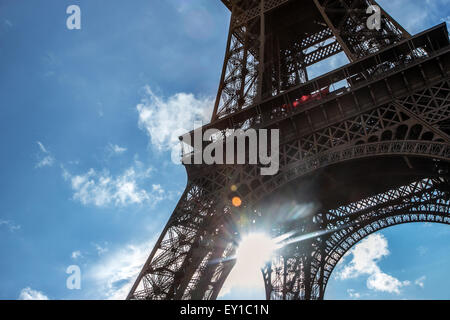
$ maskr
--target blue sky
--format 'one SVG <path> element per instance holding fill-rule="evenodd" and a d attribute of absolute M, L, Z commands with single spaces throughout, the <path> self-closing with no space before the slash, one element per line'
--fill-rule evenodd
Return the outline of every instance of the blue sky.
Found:
<path fill-rule="evenodd" d="M 174 137 L 171 133 L 188 128 L 194 120 L 208 120 L 220 77 L 230 14 L 219 0 L 135 0 L 131 1 L 105 0 L 0 0 L 0 142 L 2 153 L 0 160 L 0 299 L 36 298 L 63 299 L 96 299 L 123 298 L 176 204 L 186 182 L 185 169 L 172 163 L 170 150 Z M 450 298 L 450 281 L 445 272 L 450 264 L 450 231 L 448 227 L 419 224 L 391 228 L 363 243 L 362 250 L 352 252 L 334 274 L 327 290 L 327 298 L 341 299 L 360 298 L 407 299 L 422 298 Z M 379 3 L 413 34 L 450 19 L 450 0 L 383 0 Z M 79 5 L 82 13 L 82 30 L 66 29 L 66 8 L 73 4 Z M 264 298 L 261 288 L 242 288 L 233 286 L 222 298 Z M 71 265 L 79 265 L 82 275 L 82 290 L 66 289 L 66 268 Z M 388 274 L 390 287 L 379 288 L 369 280 Z M 371 265 L 371 274 L 358 269 L 362 260 Z M 335 67 L 342 59 L 329 61 Z"/>

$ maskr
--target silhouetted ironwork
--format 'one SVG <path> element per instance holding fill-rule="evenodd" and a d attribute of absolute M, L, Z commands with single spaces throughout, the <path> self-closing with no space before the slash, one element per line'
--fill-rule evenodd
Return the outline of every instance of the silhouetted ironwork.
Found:
<path fill-rule="evenodd" d="M 327 281 L 340 258 L 356 243 L 369 234 L 390 226 L 412 222 L 433 222 L 450 224 L 450 193 L 449 178 L 450 142 L 450 44 L 445 22 L 413 37 L 383 10 L 380 30 L 369 30 L 366 24 L 368 16 L 366 9 L 377 2 L 367 0 L 222 0 L 232 13 L 222 74 L 211 123 L 201 129 L 217 128 L 225 135 L 226 130 L 256 128 L 280 129 L 280 172 L 273 176 L 260 176 L 260 165 L 186 165 L 188 180 L 186 189 L 131 290 L 128 299 L 216 299 L 235 262 L 233 257 L 241 234 L 256 226 L 263 227 L 274 236 L 290 234 L 288 244 L 276 252 L 272 261 L 265 266 L 263 273 L 267 299 L 323 299 Z M 308 68 L 343 51 L 351 63 L 313 79 L 308 79 Z M 243 206 L 232 207 L 231 195 L 239 195 Z"/>

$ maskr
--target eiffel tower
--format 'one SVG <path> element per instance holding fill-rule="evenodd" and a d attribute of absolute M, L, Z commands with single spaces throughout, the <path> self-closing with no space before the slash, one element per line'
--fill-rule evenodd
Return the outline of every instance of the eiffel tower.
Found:
<path fill-rule="evenodd" d="M 216 299 L 235 262 L 234 255 L 242 233 L 256 225 L 265 228 L 274 238 L 286 234 L 290 237 L 261 271 L 267 299 L 323 299 L 327 283 L 338 262 L 352 246 L 365 237 L 384 228 L 406 223 L 421 222 L 450 224 L 450 164 L 450 49 L 448 33 L 445 22 L 416 35 L 411 35 L 373 0 L 220 0 L 232 12 L 222 73 L 211 122 L 200 129 L 216 128 L 226 135 L 227 130 L 256 128 L 280 129 L 280 171 L 274 176 L 261 176 L 260 165 L 185 165 L 189 183 L 130 292 L 127 299 Z M 325 60 L 338 54 L 348 57 L 349 64 L 311 79 L 307 72 L 321 63 L 330 66 Z M 243 205 L 233 206 L 232 197 L 239 197 Z"/>

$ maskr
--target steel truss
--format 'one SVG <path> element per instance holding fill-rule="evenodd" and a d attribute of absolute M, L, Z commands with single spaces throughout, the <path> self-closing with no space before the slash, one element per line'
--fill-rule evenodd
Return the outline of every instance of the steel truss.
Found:
<path fill-rule="evenodd" d="M 263 270 L 267 299 L 322 299 L 331 273 L 342 256 L 356 243 L 369 234 L 393 225 L 411 222 L 433 222 L 449 224 L 450 96 L 450 46 L 446 25 L 442 24 L 412 37 L 386 13 L 382 10 L 382 31 L 363 29 L 366 19 L 365 8 L 376 1 L 356 0 L 315 0 L 305 1 L 283 0 L 221 0 L 231 11 L 230 29 L 222 75 L 212 121 L 201 129 L 217 128 L 225 135 L 228 130 L 254 128 L 280 129 L 280 172 L 273 176 L 260 176 L 260 165 L 187 165 L 188 185 L 131 290 L 127 299 L 216 299 L 235 262 L 234 256 L 241 232 L 247 228 L 245 221 L 255 220 L 257 224 L 269 223 L 273 237 L 289 233 L 302 240 L 286 244 Z M 308 79 L 307 67 L 343 50 L 352 63 L 314 79 Z M 308 216 L 285 222 L 282 210 L 271 210 L 271 204 L 284 201 L 311 202 L 316 204 Z M 330 90 L 329 94 L 295 108 L 292 103 L 303 95 L 319 91 L 345 81 L 346 87 Z M 238 195 L 244 204 L 239 208 L 232 207 L 230 195 Z M 355 173 L 347 173 L 346 165 L 353 165 Z M 377 171 L 380 176 L 373 178 L 369 171 Z M 363 179 L 355 179 L 356 171 Z"/>
<path fill-rule="evenodd" d="M 272 263 L 268 264 L 264 270 L 264 277 L 266 284 L 267 299 L 323 299 L 326 285 L 334 268 L 349 249 L 365 237 L 382 229 L 400 224 L 415 222 L 424 222 L 450 224 L 450 205 L 449 180 L 444 178 L 427 178 L 359 201 L 324 212 L 319 213 L 312 218 L 313 222 L 303 228 L 312 233 L 319 232 L 320 236 L 314 237 L 301 243 L 294 243 L 282 249 Z"/>
<path fill-rule="evenodd" d="M 369 30 L 366 26 L 368 16 L 366 10 L 371 5 L 377 5 L 376 1 L 368 0 L 311 0 L 300 3 L 290 0 L 261 0 L 257 1 L 223 1 L 231 10 L 230 26 L 221 80 L 212 119 L 213 121 L 249 106 L 268 97 L 275 96 L 287 89 L 307 81 L 308 77 L 306 68 L 314 64 L 343 51 L 351 61 L 369 55 L 410 36 L 408 32 L 383 10 L 382 13 L 381 30 Z M 281 15 L 271 14 L 275 9 L 280 10 L 287 8 Z"/>

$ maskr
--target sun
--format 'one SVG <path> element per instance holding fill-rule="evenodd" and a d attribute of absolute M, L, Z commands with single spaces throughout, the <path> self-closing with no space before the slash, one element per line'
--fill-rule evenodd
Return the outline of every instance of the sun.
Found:
<path fill-rule="evenodd" d="M 269 236 L 263 233 L 250 233 L 242 238 L 240 243 L 236 252 L 236 260 L 237 264 L 246 266 L 250 269 L 255 269 L 262 268 L 266 263 L 270 261 L 274 252 L 277 248 L 276 242 Z"/>
<path fill-rule="evenodd" d="M 264 281 L 260 270 L 271 260 L 274 255 L 275 251 L 281 247 L 277 239 L 273 239 L 268 235 L 262 232 L 255 232 L 253 233 L 249 233 L 243 236 L 239 244 L 235 255 L 236 263 L 229 276 L 225 282 L 220 295 L 222 296 L 229 292 L 232 288 L 250 290 L 254 292 L 264 292 Z"/>

